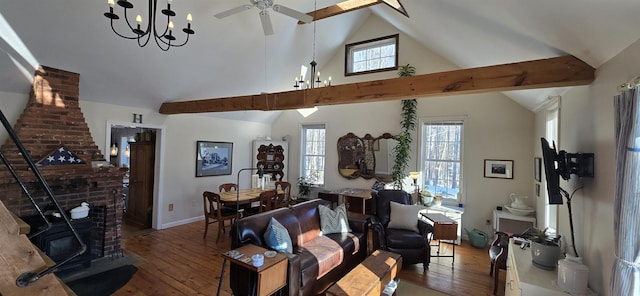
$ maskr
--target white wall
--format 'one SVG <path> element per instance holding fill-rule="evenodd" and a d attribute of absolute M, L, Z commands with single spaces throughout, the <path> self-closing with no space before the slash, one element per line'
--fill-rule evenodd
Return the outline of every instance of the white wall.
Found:
<path fill-rule="evenodd" d="M 579 180 L 573 175 L 569 183 L 560 184 L 567 189 L 572 189 L 584 183 L 585 188 L 575 194 L 573 207 L 577 251 L 590 269 L 590 287 L 600 295 L 608 295 L 609 279 L 614 258 L 613 209 L 615 182 L 615 144 L 613 106 L 613 97 L 618 94 L 616 87 L 640 73 L 640 39 L 602 66 L 596 71 L 596 80 L 587 87 L 575 87 L 562 96 L 560 140 L 560 149 L 570 152 L 595 152 L 595 178 Z M 566 206 L 562 206 L 559 216 L 560 232 L 568 238 L 569 232 L 568 214 Z"/>
<path fill-rule="evenodd" d="M 465 128 L 464 175 L 466 179 L 464 191 L 466 209 L 461 227 L 471 229 L 476 228 L 489 231 L 485 221 L 492 218 L 492 211 L 496 206 L 506 204 L 510 192 L 532 196 L 531 182 L 533 175 L 532 149 L 529 141 L 533 136 L 533 113 L 499 93 L 473 95 L 425 98 L 418 100 L 417 117 L 433 117 L 452 116 L 465 118 Z M 365 180 L 361 178 L 350 180 L 340 176 L 337 167 L 338 162 L 336 145 L 338 138 L 350 132 L 360 136 L 370 133 L 375 137 L 387 132 L 397 135 L 400 131 L 400 121 L 401 105 L 399 101 L 319 107 L 318 111 L 305 119 L 296 111 L 286 111 L 273 123 L 274 137 L 290 135 L 291 147 L 289 155 L 289 180 L 296 180 L 299 176 L 300 158 L 300 124 L 326 123 L 326 170 L 325 181 L 327 189 L 336 189 L 346 187 L 369 188 L 375 180 Z M 400 33 L 400 64 L 410 64 L 415 66 L 418 74 L 455 69 L 450 63 L 423 47 L 406 35 Z M 354 42 L 397 33 L 395 29 L 373 15 L 347 42 Z M 514 160 L 514 180 L 483 178 L 483 159 L 507 159 Z M 397 72 L 388 72 L 344 78 L 340 77 L 333 80 L 342 83 L 396 77 Z M 343 73 L 344 61 L 344 53 L 340 52 L 321 70 L 324 76 L 330 73 Z M 416 153 L 418 137 L 415 136 L 412 150 L 412 159 L 409 170 L 415 170 L 417 163 Z M 295 184 L 293 191 L 297 191 Z"/>
<path fill-rule="evenodd" d="M 9 93 L 5 92 L 0 92 L 0 109 L 11 125 L 13 127 L 15 123 L 24 109 L 28 100 L 29 94 L 27 89 L 24 94 Z M 5 143 L 5 141 L 9 138 L 8 133 L 4 131 L 4 127 L 0 127 L 0 145 Z"/>
<path fill-rule="evenodd" d="M 81 107 L 90 127 L 94 139 L 99 147 L 105 147 L 106 120 L 131 122 L 133 113 L 143 114 L 143 123 L 162 126 L 165 130 L 163 151 L 160 156 L 163 160 L 160 169 L 159 189 L 155 198 L 158 202 L 161 220 L 158 224 L 158 228 L 165 228 L 196 220 L 202 216 L 203 211 L 202 192 L 206 190 L 217 192 L 219 184 L 231 182 L 235 184 L 239 168 L 252 167 L 252 141 L 259 136 L 270 135 L 270 125 L 258 123 L 222 119 L 200 115 L 162 115 L 153 110 L 146 110 L 89 102 L 81 100 Z M 196 145 L 197 140 L 207 141 L 234 142 L 233 149 L 232 174 L 223 176 L 195 177 Z M 242 188 L 250 186 L 250 173 L 242 175 L 240 184 Z M 168 204 L 174 204 L 173 212 L 168 212 Z"/>

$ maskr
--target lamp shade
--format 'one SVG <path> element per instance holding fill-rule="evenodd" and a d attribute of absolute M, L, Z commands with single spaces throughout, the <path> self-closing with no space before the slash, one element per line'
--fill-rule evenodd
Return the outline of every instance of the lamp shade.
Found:
<path fill-rule="evenodd" d="M 409 175 L 414 181 L 418 179 L 420 175 L 420 172 L 410 172 Z"/>
<path fill-rule="evenodd" d="M 118 148 L 114 143 L 111 147 L 110 152 L 110 156 L 117 156 L 118 154 Z"/>

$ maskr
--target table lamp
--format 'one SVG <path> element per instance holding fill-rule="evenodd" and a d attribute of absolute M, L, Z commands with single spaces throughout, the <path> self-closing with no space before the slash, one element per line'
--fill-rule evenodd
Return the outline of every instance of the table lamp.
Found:
<path fill-rule="evenodd" d="M 237 174 L 236 191 L 236 220 L 233 226 L 237 235 L 238 231 L 238 220 L 240 217 L 239 212 L 240 214 L 239 203 L 240 179 L 240 175 L 242 171 L 252 171 L 257 170 L 259 178 L 262 178 L 264 174 L 264 164 L 258 164 L 256 168 L 244 168 L 239 170 Z M 224 275 L 224 270 L 226 262 L 226 258 L 224 262 L 223 260 L 223 265 L 219 282 L 216 295 L 220 295 L 220 292 L 222 284 L 222 279 Z"/>
<path fill-rule="evenodd" d="M 419 189 L 418 184 L 417 182 L 420 175 L 420 172 L 418 171 L 416 172 L 410 172 L 409 175 L 413 181 L 414 190 L 416 194 L 417 195 L 419 194 Z M 420 196 L 416 196 L 416 201 L 415 199 L 414 204 L 417 203 L 418 199 L 418 197 Z"/>
<path fill-rule="evenodd" d="M 264 176 L 264 167 L 262 164 L 258 164 L 256 168 L 244 168 L 239 170 L 237 174 L 237 178 L 236 187 L 237 185 L 236 192 L 236 220 L 238 219 L 239 211 L 239 200 L 240 180 L 240 175 L 242 171 L 252 171 L 257 170 L 257 172 L 260 179 Z"/>

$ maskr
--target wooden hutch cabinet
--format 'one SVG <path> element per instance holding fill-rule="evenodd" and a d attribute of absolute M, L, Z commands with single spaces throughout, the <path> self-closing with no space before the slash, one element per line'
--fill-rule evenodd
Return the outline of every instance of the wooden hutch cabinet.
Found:
<path fill-rule="evenodd" d="M 272 180 L 281 181 L 286 179 L 287 169 L 286 164 L 288 149 L 288 142 L 272 141 L 259 141 L 255 140 L 253 145 L 255 156 L 254 163 L 254 167 L 261 165 L 263 166 L 265 175 L 270 175 Z"/>
<path fill-rule="evenodd" d="M 129 190 L 126 215 L 125 218 L 127 224 L 142 228 L 147 228 L 151 227 L 153 199 L 154 177 L 155 151 L 155 142 L 149 141 L 144 142 L 139 142 L 129 143 L 131 160 L 130 165 Z"/>

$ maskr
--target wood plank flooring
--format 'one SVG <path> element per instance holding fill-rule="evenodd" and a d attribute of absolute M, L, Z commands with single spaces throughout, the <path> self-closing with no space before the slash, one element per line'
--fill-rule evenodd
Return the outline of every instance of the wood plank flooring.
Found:
<path fill-rule="evenodd" d="M 115 295 L 215 295 L 223 261 L 219 254 L 230 249 L 229 229 L 221 242 L 216 244 L 217 227 L 210 227 L 206 240 L 202 238 L 204 222 L 196 222 L 163 230 L 140 234 L 124 236 L 123 243 L 125 254 L 139 258 L 138 270 L 129 283 L 119 290 Z M 453 295 L 492 295 L 493 279 L 488 273 L 490 264 L 486 249 L 475 249 L 464 240 L 462 245 L 456 247 L 455 262 L 452 270 L 452 258 L 432 258 L 428 271 L 424 273 L 421 265 L 406 265 L 400 274 L 401 281 L 406 281 Z M 220 295 L 231 295 L 228 278 L 228 265 L 227 265 Z M 504 285 L 505 271 L 501 271 L 498 295 L 504 295 Z M 444 254 L 450 254 L 451 246 L 442 244 Z"/>

